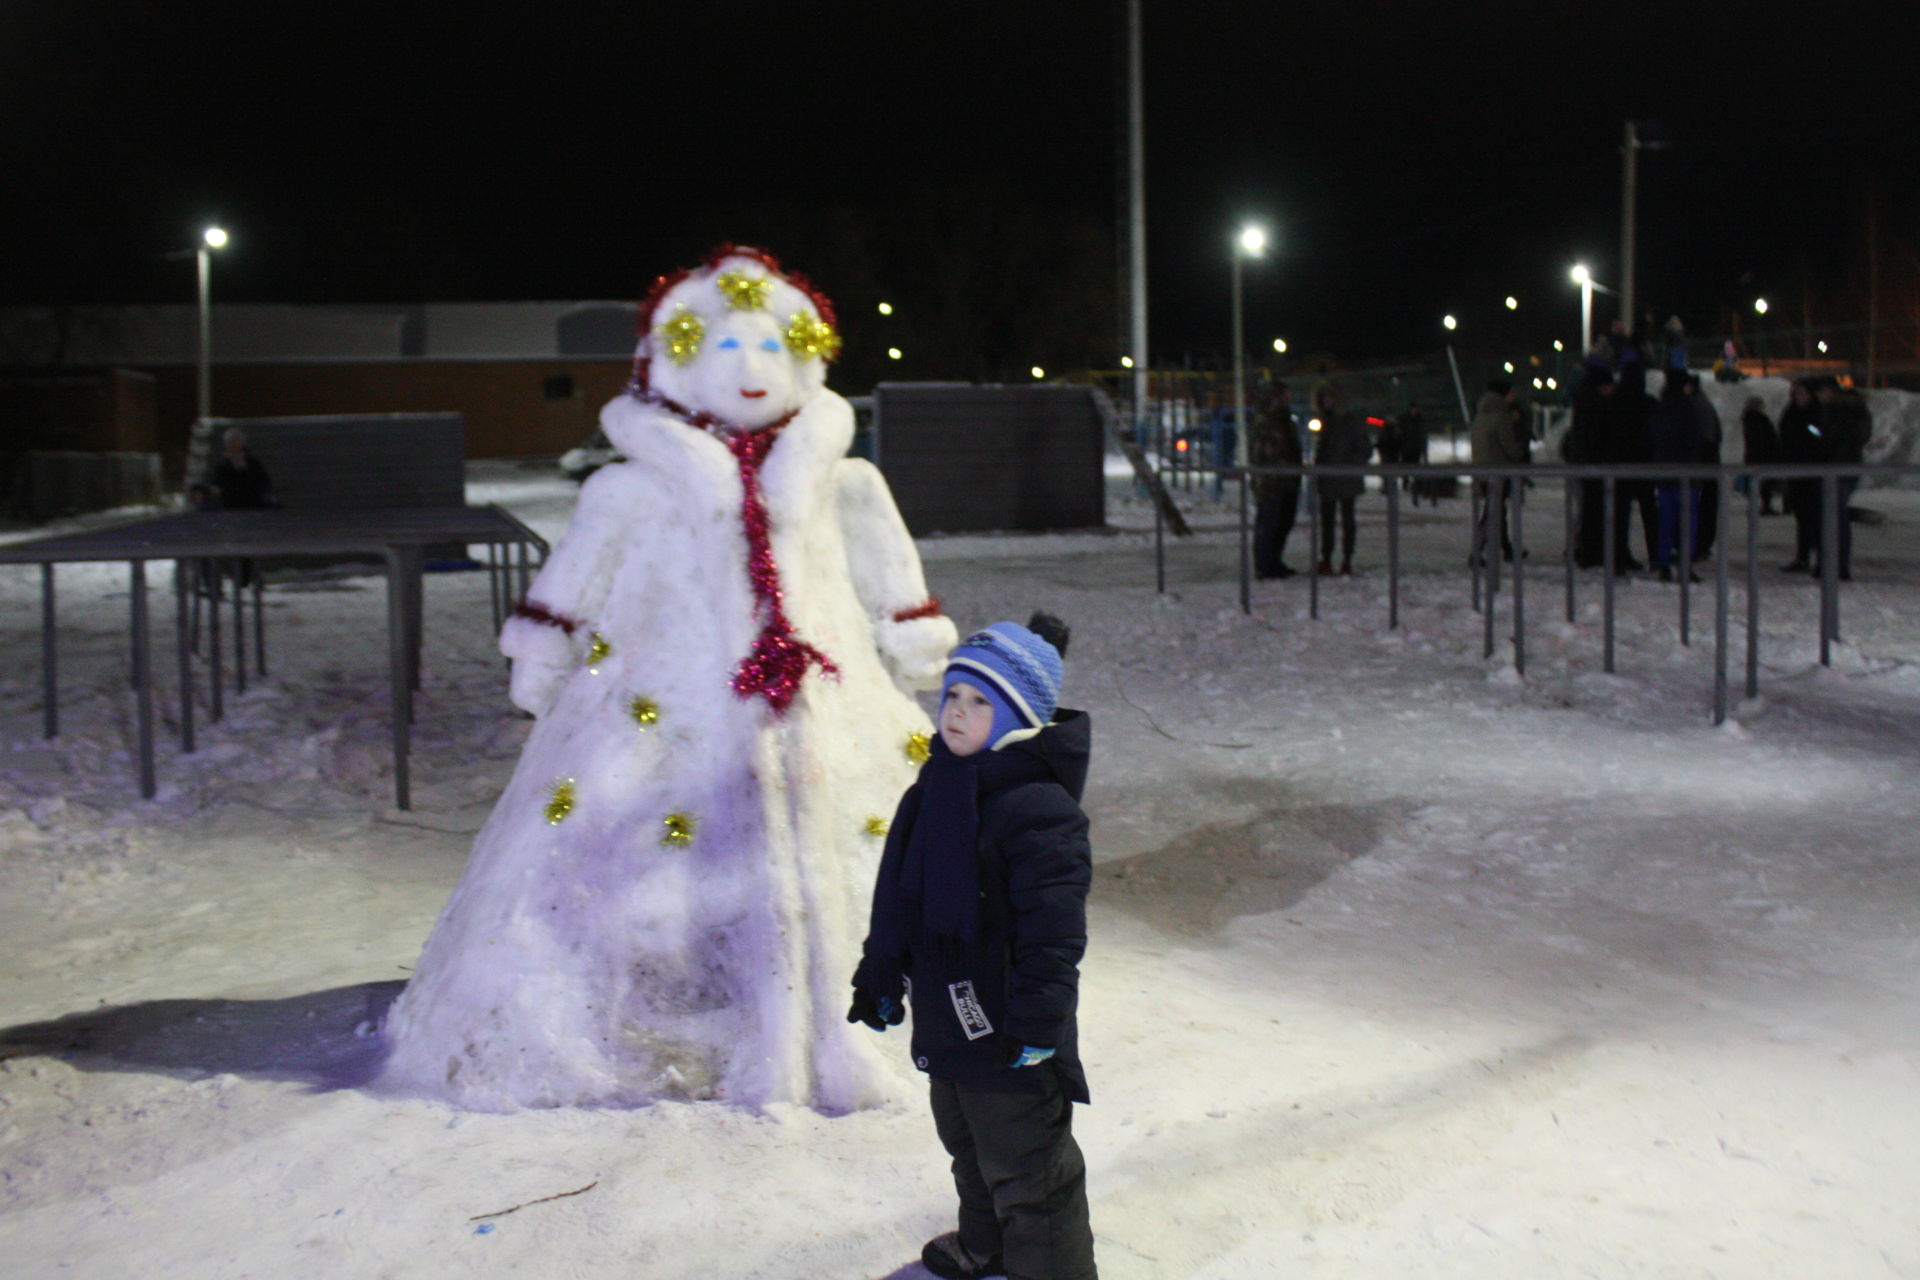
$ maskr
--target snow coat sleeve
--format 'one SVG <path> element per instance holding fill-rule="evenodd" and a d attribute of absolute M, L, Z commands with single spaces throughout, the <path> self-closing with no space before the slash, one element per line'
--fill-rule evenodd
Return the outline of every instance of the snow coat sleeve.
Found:
<path fill-rule="evenodd" d="M 895 684 L 906 694 L 938 687 L 948 653 L 959 641 L 952 621 L 941 615 L 929 596 L 918 554 L 880 470 L 862 458 L 840 460 L 835 467 L 835 496 L 850 577 L 861 605 L 872 623 L 875 643 Z"/>
<path fill-rule="evenodd" d="M 634 524 L 648 508 L 642 491 L 647 487 L 628 464 L 616 464 L 595 472 L 584 484 L 571 524 L 533 581 L 519 611 L 506 622 L 500 636 L 500 651 L 514 663 L 510 686 L 514 704 L 537 716 L 550 705 L 564 674 L 580 663 L 612 580 L 632 542 Z"/>
<path fill-rule="evenodd" d="M 1072 1022 L 1077 1004 L 1078 965 L 1087 943 L 1086 901 L 1091 882 L 1091 858 L 1087 818 L 1062 788 L 1054 784 L 1040 784 L 1038 802 L 1023 806 L 1023 819 L 1003 843 L 1010 922 L 1010 978 L 1004 1032 L 1010 1038 L 1035 1047 L 1060 1047 Z"/>

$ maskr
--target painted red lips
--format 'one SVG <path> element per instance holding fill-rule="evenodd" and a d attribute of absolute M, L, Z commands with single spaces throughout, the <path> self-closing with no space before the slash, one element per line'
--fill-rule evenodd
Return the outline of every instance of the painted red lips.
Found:
<path fill-rule="evenodd" d="M 744 397 L 749 398 L 761 398 L 767 395 L 767 391 L 763 390 L 743 390 L 739 393 Z"/>

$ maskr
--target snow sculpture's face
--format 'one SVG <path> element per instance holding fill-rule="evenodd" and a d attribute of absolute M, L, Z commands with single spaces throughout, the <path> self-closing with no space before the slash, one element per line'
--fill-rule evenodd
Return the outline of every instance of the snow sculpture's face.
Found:
<path fill-rule="evenodd" d="M 788 350 L 777 322 L 766 312 L 732 312 L 709 327 L 700 351 L 682 371 L 686 387 L 685 398 L 674 397 L 688 407 L 746 429 L 761 428 L 797 410 L 808 393 L 797 362 Z"/>
<path fill-rule="evenodd" d="M 643 341 L 648 357 L 648 384 L 653 390 L 684 408 L 749 431 L 764 428 L 798 410 L 825 386 L 826 344 L 837 344 L 837 336 L 822 322 L 813 299 L 756 260 L 731 257 L 680 282 L 663 297 L 652 315 L 653 330 Z"/>
<path fill-rule="evenodd" d="M 986 748 L 994 722 L 994 705 L 977 687 L 967 682 L 956 680 L 950 684 L 940 709 L 939 732 L 948 749 L 956 756 L 969 756 Z"/>

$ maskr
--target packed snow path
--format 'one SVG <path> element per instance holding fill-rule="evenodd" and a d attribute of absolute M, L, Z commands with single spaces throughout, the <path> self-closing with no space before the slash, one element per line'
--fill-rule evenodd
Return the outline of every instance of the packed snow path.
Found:
<path fill-rule="evenodd" d="M 1920 525 L 1904 515 L 1861 535 L 1845 645 L 1833 671 L 1812 665 L 1811 630 L 1775 613 L 1762 699 L 1717 731 L 1705 719 L 1710 650 L 1678 646 L 1669 589 L 1638 580 L 1623 588 L 1620 675 L 1600 675 L 1596 622 L 1557 623 L 1530 640 L 1528 679 L 1483 660 L 1449 524 L 1417 523 L 1401 633 L 1385 634 L 1382 575 L 1325 584 L 1320 622 L 1305 619 L 1303 583 L 1258 584 L 1252 618 L 1238 613 L 1233 541 L 1218 525 L 1178 548 L 1169 596 L 1155 596 L 1145 509 L 1116 502 L 1117 535 L 926 540 L 927 577 L 963 629 L 1046 606 L 1075 625 L 1064 702 L 1093 712 L 1097 761 L 1088 799 L 1099 860 L 1082 1024 L 1095 1104 L 1080 1113 L 1103 1273 L 1112 1280 L 1202 1277 L 1919 1275 L 1920 1032 L 1913 782 L 1920 759 Z M 944 1161 L 922 1106 L 835 1117 L 704 1104 L 483 1116 L 359 1091 L 369 1028 L 406 976 L 527 733 L 508 708 L 481 575 L 433 578 L 412 813 L 390 811 L 379 649 L 364 636 L 377 579 L 321 579 L 269 591 L 273 676 L 240 699 L 192 758 L 163 751 L 159 799 L 134 799 L 124 669 L 125 569 L 62 575 L 64 737 L 38 738 L 37 576 L 0 577 L 0 902 L 0 1273 L 24 1276 L 321 1276 L 916 1277 L 919 1243 L 951 1224 Z M 574 489 L 537 471 L 479 467 L 472 500 L 505 502 L 547 534 L 563 525 Z M 1378 525 L 1362 524 L 1360 561 L 1381 550 Z"/>

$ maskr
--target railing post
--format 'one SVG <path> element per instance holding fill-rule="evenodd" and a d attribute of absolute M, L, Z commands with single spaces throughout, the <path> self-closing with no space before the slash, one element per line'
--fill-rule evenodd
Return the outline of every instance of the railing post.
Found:
<path fill-rule="evenodd" d="M 1830 471 L 1820 477 L 1822 501 L 1821 558 L 1821 665 L 1830 666 L 1830 643 L 1838 638 L 1838 539 L 1839 521 L 1846 514 L 1838 510 L 1838 475 Z"/>
<path fill-rule="evenodd" d="M 1611 675 L 1615 669 L 1615 615 L 1614 604 L 1617 542 L 1615 523 L 1617 496 L 1617 482 L 1615 474 L 1609 473 L 1603 479 L 1604 554 L 1603 607 L 1603 671 Z"/>
<path fill-rule="evenodd" d="M 1513 549 L 1512 608 L 1514 631 L 1515 670 L 1518 675 L 1525 675 L 1524 567 L 1524 502 L 1525 480 L 1516 477 L 1512 482 L 1511 544 Z"/>
<path fill-rule="evenodd" d="M 1154 510 L 1154 537 L 1156 576 L 1156 592 L 1164 595 L 1166 588 L 1166 579 L 1163 512 L 1159 502 L 1155 499 L 1152 503 Z M 1164 455 L 1156 455 L 1156 477 L 1163 492 L 1170 492 L 1166 487 L 1164 477 Z"/>
<path fill-rule="evenodd" d="M 42 564 L 42 638 L 43 724 L 45 737 L 57 737 L 59 725 L 57 702 L 57 666 L 55 564 L 50 561 Z"/>
<path fill-rule="evenodd" d="M 1495 648 L 1495 625 L 1497 581 L 1498 548 L 1490 534 L 1494 514 L 1504 501 L 1504 478 L 1489 476 L 1486 482 L 1486 496 L 1483 508 L 1480 557 L 1488 567 L 1483 618 L 1483 659 L 1491 659 Z"/>
<path fill-rule="evenodd" d="M 1390 631 L 1397 629 L 1399 608 L 1399 513 L 1397 477 L 1387 476 L 1385 486 L 1388 514 L 1389 627 Z"/>
<path fill-rule="evenodd" d="M 1310 528 L 1309 615 L 1311 619 L 1318 620 L 1319 584 L 1319 566 L 1321 562 L 1322 550 L 1320 543 L 1321 524 L 1320 520 L 1321 496 L 1319 483 L 1315 479 L 1311 485 L 1311 495 L 1309 505 Z"/>
<path fill-rule="evenodd" d="M 1837 522 L 1835 509 L 1837 501 L 1837 479 L 1830 471 L 1819 476 L 1821 500 L 1820 597 L 1820 665 L 1831 666 L 1831 642 L 1837 638 L 1837 610 L 1834 597 L 1837 593 Z"/>
<path fill-rule="evenodd" d="M 1692 562 L 1693 540 L 1692 536 L 1693 504 L 1692 476 L 1682 475 L 1679 484 L 1679 520 L 1677 553 L 1679 562 L 1679 620 L 1680 642 L 1683 647 L 1690 647 L 1690 585 L 1693 577 Z"/>
<path fill-rule="evenodd" d="M 1728 523 L 1732 492 L 1730 476 L 1724 469 L 1713 481 L 1717 485 L 1715 555 L 1715 662 L 1714 685 L 1714 725 L 1723 724 L 1727 717 L 1729 610 Z"/>
<path fill-rule="evenodd" d="M 1576 492 L 1581 486 L 1573 476 L 1564 476 L 1562 480 L 1564 507 L 1564 528 L 1565 618 L 1569 624 L 1576 622 L 1576 555 L 1578 520 L 1576 514 Z"/>
<path fill-rule="evenodd" d="M 1761 480 L 1750 473 L 1747 509 L 1747 634 L 1745 695 L 1749 700 L 1758 696 L 1759 564 L 1758 542 Z"/>
<path fill-rule="evenodd" d="M 1243 614 L 1251 614 L 1251 574 L 1250 539 L 1248 522 L 1249 502 L 1249 480 L 1246 472 L 1242 469 L 1238 473 L 1238 510 L 1240 603 Z"/>

